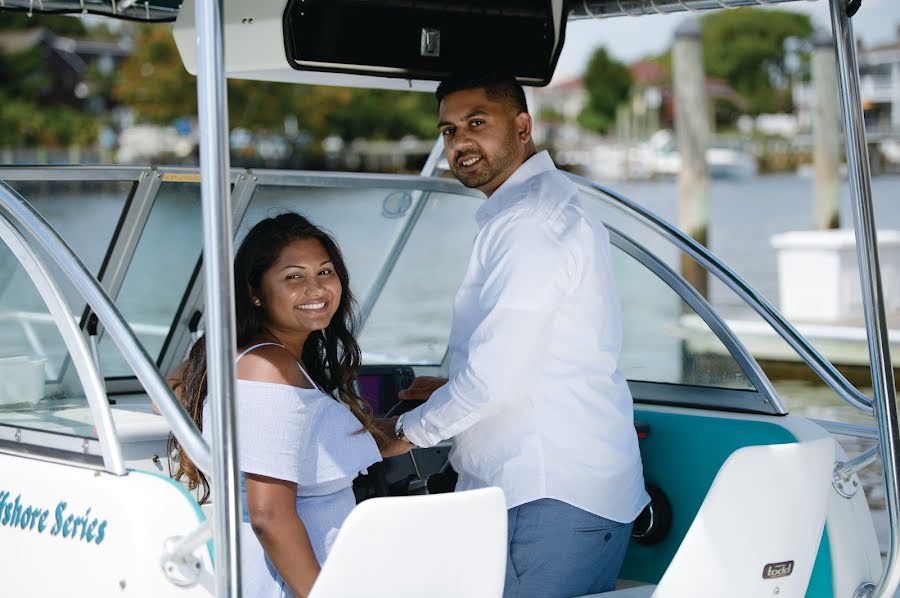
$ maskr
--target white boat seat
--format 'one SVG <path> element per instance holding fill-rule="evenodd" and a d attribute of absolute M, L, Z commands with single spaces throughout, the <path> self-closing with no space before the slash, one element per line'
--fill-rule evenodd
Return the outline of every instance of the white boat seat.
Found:
<path fill-rule="evenodd" d="M 835 445 L 831 437 L 808 442 L 745 447 L 737 450 L 722 465 L 681 545 L 657 586 L 645 586 L 591 595 L 595 598 L 634 598 L 650 596 L 657 598 L 720 598 L 755 598 L 761 596 L 777 596 L 781 598 L 804 598 L 822 535 L 835 458 Z"/>
<path fill-rule="evenodd" d="M 308 598 L 453 598 L 499 598 L 502 594 L 505 576 L 507 545 L 507 513 L 504 496 L 498 487 L 477 490 L 425 496 L 374 498 L 360 503 L 345 520 L 315 584 Z"/>

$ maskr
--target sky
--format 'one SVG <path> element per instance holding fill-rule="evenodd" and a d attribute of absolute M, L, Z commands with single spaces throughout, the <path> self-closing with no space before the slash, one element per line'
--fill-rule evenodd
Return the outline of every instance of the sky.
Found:
<path fill-rule="evenodd" d="M 681 12 L 672 14 L 635 17 L 619 17 L 604 19 L 570 21 L 567 26 L 565 44 L 552 82 L 556 82 L 581 75 L 593 51 L 600 46 L 605 46 L 614 57 L 623 62 L 633 62 L 649 54 L 658 54 L 670 46 L 675 29 L 682 19 L 694 16 L 689 13 Z M 852 21 L 855 35 L 869 46 L 898 40 L 897 29 L 900 24 L 900 0 L 863 0 L 862 7 Z M 774 5 L 775 9 L 803 12 L 811 15 L 815 26 L 830 29 L 830 10 L 828 0 L 802 0 Z"/>

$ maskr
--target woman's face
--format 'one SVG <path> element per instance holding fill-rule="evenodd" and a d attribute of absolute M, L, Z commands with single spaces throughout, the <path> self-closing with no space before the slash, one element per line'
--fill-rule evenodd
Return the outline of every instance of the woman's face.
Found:
<path fill-rule="evenodd" d="M 312 332 L 326 328 L 337 310 L 341 299 L 342 289 L 341 283 L 334 269 L 334 264 L 322 243 L 316 239 L 298 239 L 287 244 L 271 267 L 262 274 L 258 297 L 260 306 L 265 312 L 268 326 L 275 332 L 294 335 L 307 335 Z"/>

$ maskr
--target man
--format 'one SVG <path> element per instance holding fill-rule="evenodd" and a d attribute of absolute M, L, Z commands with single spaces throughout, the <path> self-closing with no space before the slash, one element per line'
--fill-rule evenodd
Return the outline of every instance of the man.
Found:
<path fill-rule="evenodd" d="M 456 296 L 451 330 L 449 380 L 419 377 L 402 398 L 430 400 L 397 420 L 396 435 L 424 448 L 452 436 L 455 442 L 449 460 L 459 475 L 457 490 L 499 485 L 507 499 L 509 548 L 504 597 L 560 598 L 613 590 L 634 521 L 647 502 L 628 386 L 617 367 L 621 343 L 621 323 L 607 231 L 599 221 L 592 221 L 577 200 L 575 185 L 556 169 L 547 152 L 536 153 L 523 90 L 513 79 L 485 75 L 479 79 L 448 79 L 438 87 L 439 126 L 450 168 L 464 185 L 481 190 L 488 198 L 475 215 L 479 228 L 465 278 Z"/>

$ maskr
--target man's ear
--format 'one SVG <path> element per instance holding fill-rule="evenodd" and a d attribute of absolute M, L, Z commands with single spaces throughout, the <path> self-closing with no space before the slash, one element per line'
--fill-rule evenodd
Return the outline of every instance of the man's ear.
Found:
<path fill-rule="evenodd" d="M 532 129 L 532 119 L 529 113 L 525 112 L 519 112 L 515 119 L 515 122 L 517 137 L 521 143 L 527 143 L 531 141 Z"/>

